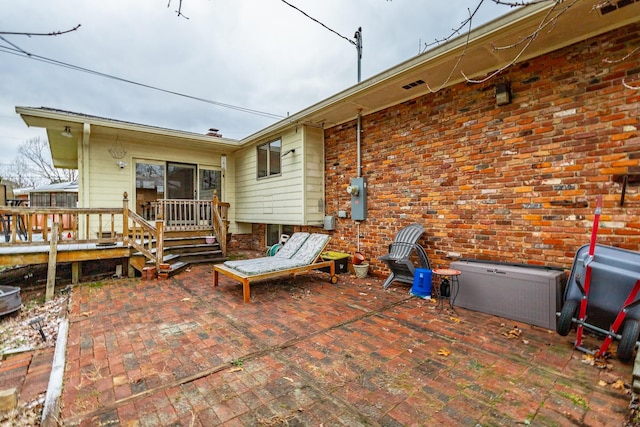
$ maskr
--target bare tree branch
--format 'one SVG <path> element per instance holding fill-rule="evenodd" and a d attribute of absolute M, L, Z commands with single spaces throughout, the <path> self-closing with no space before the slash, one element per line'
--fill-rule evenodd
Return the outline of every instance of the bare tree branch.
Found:
<path fill-rule="evenodd" d="M 189 19 L 188 17 L 183 14 L 182 15 L 181 9 L 182 11 L 182 0 L 179 0 L 179 4 L 178 8 L 175 12 L 177 13 L 177 16 L 185 18 L 185 19 Z M 171 1 L 173 0 L 169 0 L 167 7 L 168 9 L 171 5 Z"/>
<path fill-rule="evenodd" d="M 626 60 L 640 50 L 640 47 L 636 47 L 620 59 L 609 59 L 609 57 L 603 59 L 603 62 L 610 64 L 615 64 L 620 63 Z M 623 86 L 627 89 L 636 90 L 640 90 L 640 83 L 636 85 L 633 85 L 627 82 L 626 78 L 622 80 Z"/>
<path fill-rule="evenodd" d="M 555 26 L 559 17 L 565 13 L 575 4 L 581 0 L 573 0 L 563 8 L 559 10 L 557 14 L 553 15 L 560 3 L 564 3 L 566 0 L 555 0 L 555 3 L 553 7 L 549 9 L 535 31 L 512 45 L 501 47 L 492 46 L 494 50 L 503 50 L 513 48 L 518 46 L 524 42 L 526 42 L 517 54 L 506 64 L 487 76 L 481 79 L 472 79 L 463 72 L 461 72 L 465 79 L 470 83 L 483 83 L 496 76 L 512 66 L 519 60 L 541 31 L 550 25 Z"/>
<path fill-rule="evenodd" d="M 496 4 L 501 5 L 505 5 L 511 7 L 529 6 L 532 5 L 547 2 L 550 0 L 541 0 L 521 1 L 517 1 L 513 2 L 497 0 L 491 0 Z"/>
<path fill-rule="evenodd" d="M 461 22 L 460 26 L 454 29 L 452 29 L 452 33 L 448 36 L 441 39 L 437 39 L 432 43 L 425 43 L 424 49 L 421 53 L 427 50 L 429 47 L 443 43 L 448 41 L 456 35 L 460 34 L 460 30 L 462 30 L 465 26 L 469 25 L 469 33 L 471 30 L 471 21 L 480 8 L 484 1 L 485 0 L 480 0 L 473 13 L 470 13 L 469 18 Z M 468 38 L 467 41 L 468 44 Z"/>
<path fill-rule="evenodd" d="M 21 32 L 12 32 L 0 31 L 0 34 L 7 35 L 12 35 L 35 36 L 56 36 L 61 35 L 75 31 L 80 28 L 81 24 L 78 25 L 68 30 L 50 32 L 48 33 Z"/>
<path fill-rule="evenodd" d="M 636 90 L 640 91 L 640 84 L 639 84 L 636 86 L 630 84 L 626 82 L 626 79 L 623 79 L 622 82 L 623 86 L 628 89 Z"/>
<path fill-rule="evenodd" d="M 457 59 L 456 63 L 450 72 L 447 78 L 441 85 L 438 89 L 434 90 L 430 87 L 428 83 L 426 85 L 428 89 L 431 93 L 435 93 L 445 87 L 452 77 L 454 72 L 458 67 L 462 59 L 465 55 L 467 49 L 469 45 L 471 31 L 472 19 L 474 15 L 477 11 L 482 1 L 481 2 L 473 13 L 468 9 L 470 16 L 465 22 L 467 22 L 469 26 L 469 30 L 467 32 L 467 37 L 464 49 L 461 55 Z"/>
<path fill-rule="evenodd" d="M 15 184 L 15 188 L 24 188 L 35 187 L 41 183 L 38 179 L 29 172 L 29 168 L 24 158 L 17 157 L 4 168 L 3 177 L 3 181 L 10 181 Z"/>
<path fill-rule="evenodd" d="M 18 149 L 19 155 L 6 167 L 5 177 L 15 182 L 23 187 L 31 187 L 45 183 L 55 183 L 73 181 L 77 179 L 77 170 L 73 169 L 65 169 L 55 168 L 52 163 L 48 145 L 46 141 L 40 138 L 32 138 L 22 143 Z"/>
<path fill-rule="evenodd" d="M 622 62 L 626 60 L 639 50 L 640 50 L 640 47 L 637 47 L 623 57 L 619 59 L 613 60 L 608 57 L 603 59 L 603 62 L 610 64 L 613 64 Z"/>

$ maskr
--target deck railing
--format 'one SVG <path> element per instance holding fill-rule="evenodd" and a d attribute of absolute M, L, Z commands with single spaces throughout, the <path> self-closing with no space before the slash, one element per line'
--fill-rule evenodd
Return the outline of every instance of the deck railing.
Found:
<path fill-rule="evenodd" d="M 58 240 L 71 243 L 88 242 L 99 243 L 123 241 L 123 232 L 121 224 L 123 223 L 123 210 L 118 208 L 63 208 L 41 207 L 12 207 L 0 206 L 0 215 L 1 221 L 0 228 L 0 244 L 32 245 L 50 241 L 53 225 L 58 222 Z"/>
<path fill-rule="evenodd" d="M 156 213 L 160 214 L 152 221 L 147 220 L 128 208 L 128 194 L 123 194 L 123 208 L 70 208 L 9 206 L 0 206 L 0 244 L 21 245 L 39 245 L 50 242 L 53 224 L 58 224 L 58 241 L 69 243 L 115 243 L 120 242 L 135 248 L 157 264 L 161 263 L 164 246 L 164 233 L 171 231 L 199 231 L 207 235 L 215 235 L 220 244 L 223 255 L 226 256 L 227 248 L 228 212 L 229 204 L 220 202 L 215 194 L 211 201 L 199 200 L 160 200 L 156 202 Z"/>

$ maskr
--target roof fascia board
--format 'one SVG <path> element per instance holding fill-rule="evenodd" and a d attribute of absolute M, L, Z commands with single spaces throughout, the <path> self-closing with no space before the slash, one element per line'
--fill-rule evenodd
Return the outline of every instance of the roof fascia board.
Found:
<path fill-rule="evenodd" d="M 368 89 L 400 75 L 407 73 L 424 64 L 437 59 L 443 56 L 452 55 L 455 51 L 464 49 L 465 45 L 471 46 L 480 44 L 495 33 L 516 25 L 524 20 L 533 20 L 554 6 L 554 1 L 519 8 L 510 13 L 497 18 L 471 31 L 469 36 L 463 34 L 422 54 L 418 55 L 346 89 L 328 98 L 277 122 L 266 128 L 240 140 L 241 146 L 280 131 L 284 128 L 296 124 L 303 124 L 306 117 L 336 103 L 343 102 L 349 98 L 367 91 Z M 411 100 L 415 95 L 406 98 Z"/>
<path fill-rule="evenodd" d="M 239 141 L 234 139 L 215 137 L 183 131 L 161 128 L 150 126 L 94 117 L 71 113 L 30 107 L 21 107 L 17 106 L 15 110 L 23 119 L 28 126 L 26 118 L 30 116 L 44 119 L 84 124 L 89 124 L 92 126 L 96 126 L 142 133 L 147 133 L 164 136 L 225 145 L 234 148 L 239 145 Z"/>

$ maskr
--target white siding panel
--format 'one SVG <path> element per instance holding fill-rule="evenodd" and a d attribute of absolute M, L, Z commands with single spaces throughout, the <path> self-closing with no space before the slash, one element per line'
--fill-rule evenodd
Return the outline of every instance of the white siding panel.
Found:
<path fill-rule="evenodd" d="M 314 128 L 307 128 L 305 134 L 305 208 L 306 216 L 305 220 L 306 224 L 310 224 L 321 225 L 324 220 L 324 190 L 325 186 L 324 161 L 324 134 L 322 129 Z"/>
<path fill-rule="evenodd" d="M 294 148 L 296 153 L 291 153 L 282 158 L 281 168 L 282 172 L 279 176 L 275 176 L 257 179 L 257 163 L 256 146 L 270 140 L 265 140 L 245 149 L 238 151 L 235 156 L 236 168 L 236 177 L 235 220 L 240 222 L 286 224 L 304 224 L 303 183 L 304 149 L 302 143 L 303 133 L 302 128 L 292 129 L 282 136 L 282 153 Z"/>
<path fill-rule="evenodd" d="M 135 196 L 135 163 L 136 159 L 163 161 L 170 161 L 210 167 L 220 167 L 220 154 L 204 148 L 196 149 L 156 140 L 152 142 L 144 140 L 144 134 L 137 138 L 131 137 L 118 137 L 118 144 L 122 146 L 127 153 L 121 160 L 128 164 L 122 169 L 116 164 L 117 160 L 112 157 L 109 151 L 116 140 L 116 135 L 98 135 L 92 134 L 88 148 L 89 167 L 87 172 L 90 185 L 87 207 L 123 207 L 123 193 L 128 192 L 129 207 L 134 210 Z M 91 223 L 91 231 L 97 231 L 97 224 Z M 103 221 L 103 230 L 108 227 Z"/>

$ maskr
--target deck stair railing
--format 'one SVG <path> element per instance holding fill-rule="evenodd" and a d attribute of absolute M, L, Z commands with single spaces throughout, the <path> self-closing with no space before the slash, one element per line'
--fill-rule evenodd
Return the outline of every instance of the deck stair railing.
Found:
<path fill-rule="evenodd" d="M 159 272 L 160 266 L 164 257 L 164 222 L 161 220 L 155 220 L 155 226 L 151 224 L 141 216 L 135 212 L 130 210 L 128 206 L 128 194 L 125 192 L 123 196 L 123 210 L 124 220 L 123 222 L 126 226 L 124 242 L 137 250 L 153 263 Z"/>
<path fill-rule="evenodd" d="M 154 216 L 148 219 L 164 220 L 164 232 L 202 232 L 203 234 L 216 236 L 217 240 L 220 244 L 222 253 L 226 256 L 227 233 L 228 227 L 228 215 L 229 203 L 220 202 L 216 194 L 211 200 L 167 199 L 158 200 L 152 203 Z"/>
<path fill-rule="evenodd" d="M 217 195 L 214 195 L 212 203 L 213 207 L 212 211 L 213 227 L 214 233 L 217 237 L 223 256 L 226 256 L 227 252 L 227 248 L 228 216 L 229 203 L 219 201 Z"/>

